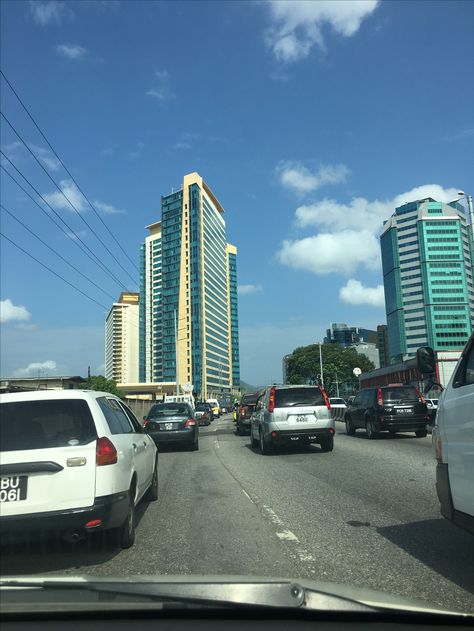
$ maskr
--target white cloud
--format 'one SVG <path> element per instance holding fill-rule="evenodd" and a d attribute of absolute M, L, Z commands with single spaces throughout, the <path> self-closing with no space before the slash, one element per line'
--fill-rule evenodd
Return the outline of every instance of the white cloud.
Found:
<path fill-rule="evenodd" d="M 31 315 L 25 307 L 21 305 L 14 305 L 11 300 L 7 298 L 7 299 L 0 301 L 0 322 L 3 323 L 15 321 L 26 321 L 30 319 Z"/>
<path fill-rule="evenodd" d="M 144 143 L 140 141 L 135 144 L 135 148 L 131 151 L 129 153 L 130 158 L 135 159 L 137 159 L 142 153 L 145 146 L 145 143 Z"/>
<path fill-rule="evenodd" d="M 189 142 L 183 141 L 179 141 L 174 144 L 173 147 L 176 150 L 187 150 L 191 148 L 191 144 Z"/>
<path fill-rule="evenodd" d="M 55 24 L 59 25 L 65 18 L 72 18 L 74 15 L 69 6 L 67 6 L 66 2 L 53 0 L 49 1 L 30 0 L 29 7 L 33 19 L 38 25 L 43 26 L 50 24 Z"/>
<path fill-rule="evenodd" d="M 58 370 L 57 369 L 57 365 L 55 361 L 51 360 L 47 360 L 42 362 L 33 362 L 29 364 L 24 368 L 20 368 L 14 371 L 14 377 L 27 377 L 31 376 L 34 377 L 39 375 L 43 377 L 46 373 Z"/>
<path fill-rule="evenodd" d="M 102 213 L 107 214 L 125 214 L 125 210 L 119 209 L 110 204 L 104 203 L 97 200 L 93 202 L 94 207 L 102 212 Z"/>
<path fill-rule="evenodd" d="M 83 240 L 87 235 L 87 231 L 83 230 L 78 230 L 74 232 L 70 231 L 65 232 L 71 239 L 76 240 L 80 239 Z"/>
<path fill-rule="evenodd" d="M 266 4 L 270 12 L 270 20 L 271 24 L 266 34 L 267 43 L 277 59 L 284 62 L 293 62 L 308 56 L 314 44 L 324 49 L 324 42 L 322 34 L 322 25 L 329 25 L 339 36 L 350 37 L 357 32 L 363 20 L 372 14 L 379 4 L 379 0 L 322 0 L 310 2 L 306 0 L 268 0 Z"/>
<path fill-rule="evenodd" d="M 373 288 L 364 286 L 360 281 L 353 279 L 349 279 L 346 284 L 346 285 L 340 288 L 339 295 L 340 299 L 344 302 L 355 305 L 368 305 L 376 307 L 382 307 L 385 305 L 384 294 L 384 289 L 383 285 L 378 285 Z"/>
<path fill-rule="evenodd" d="M 146 92 L 145 94 L 154 98 L 162 102 L 166 101 L 174 96 L 170 90 L 168 84 L 168 72 L 165 70 L 156 70 L 155 73 L 155 78 L 153 87 Z"/>
<path fill-rule="evenodd" d="M 50 150 L 28 142 L 29 147 L 37 157 L 39 161 L 43 163 L 43 165 L 51 171 L 57 171 L 61 166 L 60 162 Z M 10 158 L 23 159 L 25 155 L 26 149 L 25 145 L 19 141 L 15 141 L 2 146 L 3 150 Z"/>
<path fill-rule="evenodd" d="M 70 200 L 74 207 L 80 212 L 84 211 L 87 205 L 84 198 L 72 180 L 61 180 L 59 184 L 61 189 L 66 197 Z M 57 210 L 62 209 L 73 211 L 73 209 L 64 196 L 58 191 L 43 194 L 44 199 L 54 208 Z"/>
<path fill-rule="evenodd" d="M 115 149 L 111 147 L 106 147 L 108 148 L 104 148 L 100 151 L 100 155 L 106 157 L 112 156 L 115 152 Z"/>
<path fill-rule="evenodd" d="M 458 188 L 445 188 L 436 184 L 429 184 L 416 187 L 389 200 L 376 200 L 370 201 L 363 197 L 353 198 L 347 205 L 327 198 L 308 205 L 303 205 L 297 208 L 295 213 L 297 226 L 301 228 L 314 227 L 323 231 L 318 234 L 294 240 L 285 240 L 277 254 L 279 261 L 288 266 L 322 275 L 332 273 L 353 274 L 360 266 L 371 271 L 380 267 L 380 247 L 378 239 L 384 220 L 388 219 L 398 206 L 410 201 L 431 197 L 439 201 L 448 202 L 456 199 Z"/>
<path fill-rule="evenodd" d="M 238 286 L 237 290 L 239 295 L 245 295 L 257 293 L 262 291 L 262 285 L 258 284 L 257 285 L 253 284 L 247 284 L 243 285 L 238 285 Z"/>
<path fill-rule="evenodd" d="M 79 45 L 66 44 L 56 45 L 55 49 L 58 53 L 70 59 L 76 60 L 84 58 L 86 54 L 87 50 L 83 47 Z"/>
<path fill-rule="evenodd" d="M 343 164 L 321 166 L 318 171 L 313 172 L 299 162 L 283 162 L 278 165 L 277 170 L 282 185 L 301 194 L 312 192 L 325 185 L 344 182 L 350 170 Z"/>
<path fill-rule="evenodd" d="M 378 239 L 368 230 L 347 230 L 337 233 L 322 233 L 297 240 L 284 240 L 282 246 L 277 255 L 280 262 L 294 269 L 308 271 L 318 275 L 325 275 L 333 273 L 351 274 L 360 266 L 370 270 L 377 269 L 380 264 L 380 249 Z"/>

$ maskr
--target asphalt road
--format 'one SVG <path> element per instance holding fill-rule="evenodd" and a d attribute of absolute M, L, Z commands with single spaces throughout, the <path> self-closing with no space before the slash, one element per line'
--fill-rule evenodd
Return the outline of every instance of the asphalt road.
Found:
<path fill-rule="evenodd" d="M 420 440 L 409 434 L 368 441 L 363 431 L 349 438 L 339 422 L 333 453 L 322 453 L 318 446 L 266 456 L 250 449 L 248 437 L 235 436 L 231 419 L 227 417 L 216 421 L 208 428 L 201 428 L 199 452 L 172 450 L 161 452 L 159 458 L 160 497 L 157 502 L 140 505 L 136 543 L 129 551 L 112 550 L 99 539 L 72 547 L 56 541 L 39 544 L 8 546 L 2 550 L 2 574 L 35 574 L 44 573 L 105 575 L 176 574 L 228 574 L 305 578 L 358 585 L 425 601 L 430 604 L 451 609 L 474 612 L 474 538 L 440 517 L 434 484 L 435 470 L 430 436 Z"/>

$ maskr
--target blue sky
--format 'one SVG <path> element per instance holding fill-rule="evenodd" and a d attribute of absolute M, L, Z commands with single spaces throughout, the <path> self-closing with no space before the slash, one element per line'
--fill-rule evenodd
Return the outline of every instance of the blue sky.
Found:
<path fill-rule="evenodd" d="M 447 202 L 460 190 L 474 191 L 473 2 L 184 2 L 28 2 L 4 0 L 1 5 L 1 66 L 72 174 L 132 260 L 138 263 L 139 246 L 145 235 L 144 227 L 159 218 L 160 196 L 180 184 L 184 172 L 199 171 L 224 206 L 229 240 L 238 247 L 239 306 L 242 379 L 258 385 L 281 377 L 281 357 L 298 345 L 319 341 L 332 320 L 371 328 L 385 321 L 378 235 L 382 221 L 397 204 L 430 194 Z M 2 375 L 79 374 L 102 371 L 105 309 L 87 300 L 2 239 Z M 110 295 L 117 298 L 122 288 L 133 289 L 133 282 L 93 236 L 97 232 L 134 279 L 138 274 L 78 193 L 2 79 L 1 109 L 51 175 L 68 193 L 93 231 L 62 203 L 51 183 L 2 119 L 1 148 L 120 281 L 116 283 L 92 263 L 2 172 L 2 204 Z M 69 268 L 6 213 L 2 212 L 2 232 L 107 308 L 113 300 Z"/>

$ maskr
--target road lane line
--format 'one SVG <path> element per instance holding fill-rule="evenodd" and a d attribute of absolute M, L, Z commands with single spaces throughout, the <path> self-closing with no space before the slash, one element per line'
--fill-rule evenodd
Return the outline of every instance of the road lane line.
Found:
<path fill-rule="evenodd" d="M 241 488 L 242 491 L 247 498 L 253 503 L 254 503 L 250 496 L 245 490 L 246 489 Z"/>
<path fill-rule="evenodd" d="M 218 440 L 215 440 L 214 443 L 217 449 L 221 448 L 220 447 Z"/>
<path fill-rule="evenodd" d="M 299 542 L 298 538 L 294 534 L 294 533 L 289 530 L 284 530 L 284 531 L 276 533 L 277 537 L 278 537 L 282 540 Z"/>

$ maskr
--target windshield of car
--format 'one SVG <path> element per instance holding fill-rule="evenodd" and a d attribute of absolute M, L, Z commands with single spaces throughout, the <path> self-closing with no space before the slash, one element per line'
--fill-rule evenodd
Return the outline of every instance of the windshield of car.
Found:
<path fill-rule="evenodd" d="M 21 451 L 61 447 L 69 447 L 87 444 L 96 438 L 97 434 L 91 412 L 86 401 L 75 399 L 68 400 L 21 401 L 2 404 L 0 418 L 0 452 Z"/>
<path fill-rule="evenodd" d="M 412 402 L 419 401 L 419 395 L 414 387 L 398 387 L 394 388 L 383 388 L 383 399 L 388 402 L 395 401 L 403 401 Z"/>
<path fill-rule="evenodd" d="M 474 613 L 474 540 L 465 525 L 474 523 L 473 355 L 467 346 L 474 329 L 474 70 L 474 1 L 297 0 L 0 0 L 0 498 L 1 572 L 2 576 L 116 578 L 135 584 L 143 577 L 210 577 L 217 586 L 228 577 L 288 578 L 359 589 Z M 439 398 L 439 407 L 422 403 L 424 395 Z M 235 598 L 252 590 L 227 590 Z M 4 531 L 16 542 L 2 545 Z"/>
<path fill-rule="evenodd" d="M 191 411 L 187 404 L 173 403 L 166 403 L 162 404 L 159 404 L 151 408 L 148 417 L 149 419 L 156 418 L 161 416 L 182 415 L 189 415 Z"/>
<path fill-rule="evenodd" d="M 297 388 L 293 388 L 277 389 L 275 392 L 275 408 L 282 408 L 296 406 L 300 405 L 305 406 L 325 406 L 324 396 L 318 387 L 305 387 Z"/>

